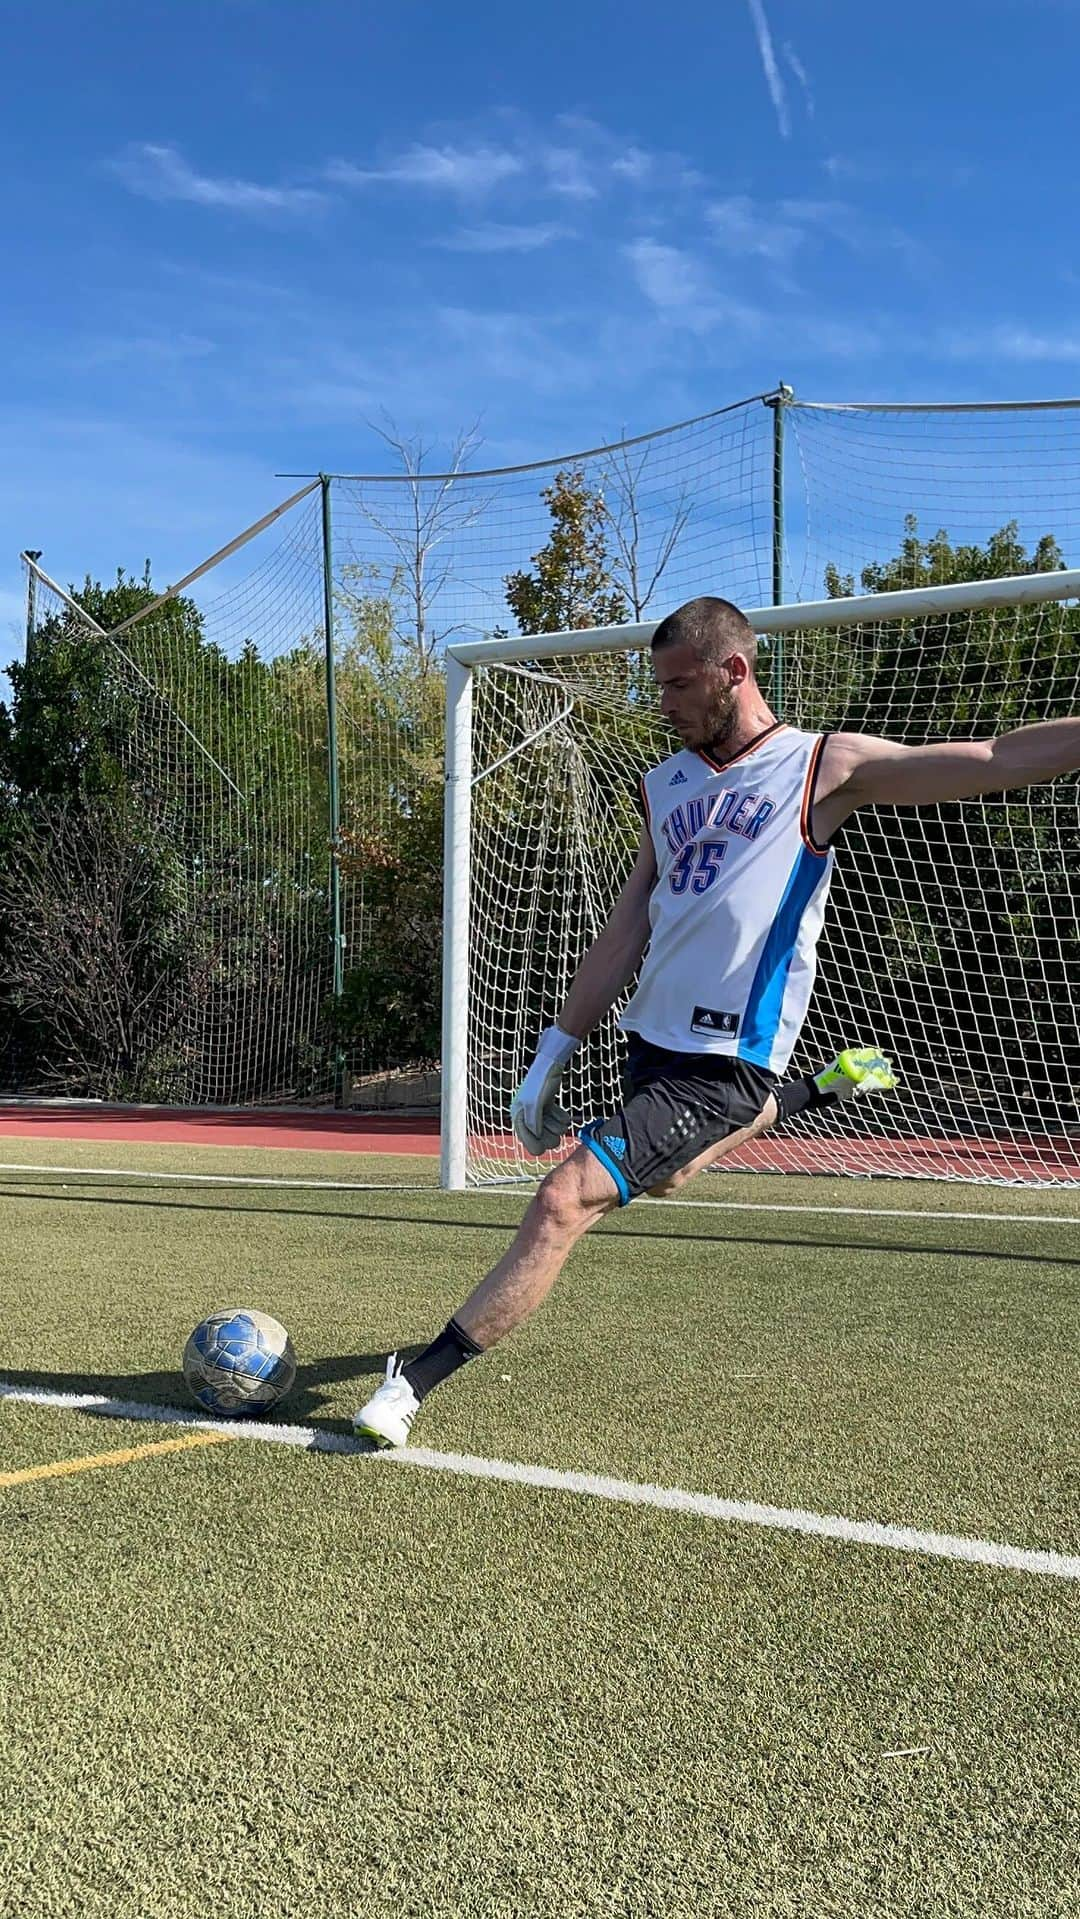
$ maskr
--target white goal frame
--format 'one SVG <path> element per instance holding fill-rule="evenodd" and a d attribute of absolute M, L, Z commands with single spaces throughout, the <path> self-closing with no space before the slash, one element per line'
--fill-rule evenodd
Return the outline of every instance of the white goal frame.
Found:
<path fill-rule="evenodd" d="M 502 637 L 451 645 L 446 648 L 446 713 L 444 858 L 441 1154 L 440 1185 L 448 1191 L 466 1189 L 469 942 L 471 886 L 471 793 L 474 780 L 472 715 L 474 674 L 478 668 L 579 655 L 637 651 L 649 645 L 659 621 L 542 635 Z M 878 594 L 748 609 L 745 615 L 757 634 L 767 637 L 825 627 L 831 629 L 958 611 L 977 611 L 1080 598 L 1080 568 Z"/>

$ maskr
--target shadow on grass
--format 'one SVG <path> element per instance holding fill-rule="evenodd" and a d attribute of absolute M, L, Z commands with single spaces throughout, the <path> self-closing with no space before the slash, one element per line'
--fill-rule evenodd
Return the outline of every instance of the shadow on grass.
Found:
<path fill-rule="evenodd" d="M 94 1394 L 126 1402 L 173 1407 L 187 1412 L 205 1412 L 188 1394 L 180 1369 L 135 1373 L 59 1373 L 50 1371 L 17 1369 L 0 1366 L 0 1385 L 69 1394 Z M 271 1420 L 283 1418 L 290 1424 L 305 1420 L 331 1431 L 351 1432 L 349 1419 L 324 1417 L 325 1388 L 353 1380 L 365 1380 L 384 1371 L 385 1352 L 334 1356 L 298 1366 L 296 1381 L 288 1396 L 267 1416 Z M 399 1348 L 399 1360 L 406 1364 L 423 1350 L 419 1345 Z M 359 1401 L 368 1396 L 366 1386 L 358 1395 Z"/>
<path fill-rule="evenodd" d="M 928 1242 L 913 1236 L 908 1242 L 869 1236 L 842 1239 L 823 1231 L 820 1238 L 782 1228 L 771 1234 L 726 1230 L 719 1226 L 711 1230 L 670 1230 L 661 1226 L 636 1230 L 627 1226 L 624 1215 L 617 1214 L 612 1229 L 594 1228 L 589 1238 L 608 1237 L 645 1243 L 649 1241 L 832 1252 L 914 1254 L 971 1259 L 1017 1265 L 1068 1267 L 1080 1265 L 1080 1254 L 1017 1251 L 996 1246 Z M 338 1220 L 350 1224 L 370 1223 L 427 1227 L 448 1231 L 514 1233 L 515 1221 L 503 1219 L 463 1219 L 459 1217 L 381 1211 L 371 1207 L 372 1194 L 364 1195 L 369 1209 L 351 1205 L 348 1210 L 279 1204 L 241 1204 L 208 1198 L 205 1202 L 117 1195 L 111 1192 L 74 1193 L 69 1190 L 23 1191 L 0 1172 L 0 1197 L 49 1204 L 82 1204 L 199 1212 L 226 1212 L 255 1218 L 271 1216 Z M 1035 1216 L 1023 1225 L 1037 1228 L 1042 1222 Z M 678 1201 L 672 1203 L 671 1213 L 678 1214 Z M 393 1190 L 386 1188 L 386 1198 L 393 1199 Z"/>

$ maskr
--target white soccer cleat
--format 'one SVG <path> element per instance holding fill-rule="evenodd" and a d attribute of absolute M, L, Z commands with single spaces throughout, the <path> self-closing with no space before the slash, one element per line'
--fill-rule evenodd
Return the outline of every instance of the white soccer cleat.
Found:
<path fill-rule="evenodd" d="M 412 1423 L 421 1403 L 396 1363 L 398 1354 L 394 1353 L 388 1357 L 384 1381 L 364 1406 L 354 1415 L 353 1424 L 355 1430 L 379 1448 L 400 1447 L 407 1443 Z"/>
<path fill-rule="evenodd" d="M 832 1092 L 837 1098 L 863 1097 L 869 1093 L 893 1090 L 897 1084 L 890 1060 L 873 1047 L 843 1049 L 832 1063 L 815 1076 L 815 1082 L 822 1092 Z"/>

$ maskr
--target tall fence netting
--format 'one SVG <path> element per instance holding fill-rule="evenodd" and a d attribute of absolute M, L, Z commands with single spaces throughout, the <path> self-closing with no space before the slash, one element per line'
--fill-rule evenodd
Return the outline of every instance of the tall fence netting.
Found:
<path fill-rule="evenodd" d="M 552 536 L 552 496 L 568 481 L 599 506 L 600 577 L 568 582 L 562 625 L 589 626 L 600 595 L 616 620 L 648 620 L 701 590 L 767 605 L 779 540 L 773 407 L 757 398 L 671 430 L 511 472 L 463 471 L 335 480 L 330 488 L 338 832 L 332 844 L 322 491 L 316 486 L 234 557 L 164 604 L 105 634 L 74 597 L 37 572 L 31 656 L 4 751 L 6 885 L 0 880 L 0 1091 L 219 1105 L 365 1100 L 438 1066 L 441 934 L 444 653 L 457 640 L 518 630 L 510 583 L 532 570 Z M 987 1140 L 1024 1139 L 1021 1176 L 1064 1177 L 1078 1059 L 1064 979 L 1074 957 L 1075 786 L 1066 780 L 1044 790 L 942 811 L 861 820 L 845 834 L 827 943 L 801 1057 L 808 1062 L 854 1028 L 893 1047 L 903 1066 L 904 1171 L 916 1166 L 915 1141 L 937 1132 L 961 1141 L 936 1166 L 994 1177 Z M 636 840 L 635 770 L 666 750 L 645 658 L 628 656 L 487 671 L 478 677 L 474 867 L 472 1126 L 477 1176 L 507 1176 L 506 1099 L 619 887 Z M 1070 566 L 1080 551 L 1080 406 L 943 410 L 813 405 L 784 400 L 783 584 L 791 601 Z M 1048 599 L 1039 607 L 789 636 L 768 654 L 787 717 L 800 725 L 863 726 L 906 739 L 1001 727 L 1073 709 L 1075 612 Z M 814 1149 L 845 1170 L 895 1170 L 880 1123 L 860 1110 L 858 1139 L 845 1118 L 820 1123 Z M 574 1065 L 570 1090 L 582 1111 L 616 1084 L 620 1046 L 609 1021 Z M 751 1153 L 754 1163 L 801 1165 L 806 1126 Z M 332 914 L 332 859 L 340 876 L 340 920 Z M 335 993 L 334 938 L 340 934 L 343 979 Z"/>
<path fill-rule="evenodd" d="M 1080 402 L 1047 406 L 927 408 L 795 403 L 784 407 L 787 511 L 783 600 L 814 601 L 826 595 L 833 579 L 856 592 L 899 590 L 1027 570 L 1015 560 L 1019 548 L 1034 557 L 1046 541 L 1066 565 L 1075 565 L 1080 554 Z"/>

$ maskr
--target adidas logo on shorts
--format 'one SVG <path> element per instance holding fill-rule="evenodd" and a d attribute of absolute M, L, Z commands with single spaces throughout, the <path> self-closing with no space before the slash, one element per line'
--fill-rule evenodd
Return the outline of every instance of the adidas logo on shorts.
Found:
<path fill-rule="evenodd" d="M 620 1160 L 625 1156 L 626 1148 L 626 1141 L 622 1137 L 608 1136 L 601 1136 L 602 1143 L 613 1155 L 616 1159 Z"/>

